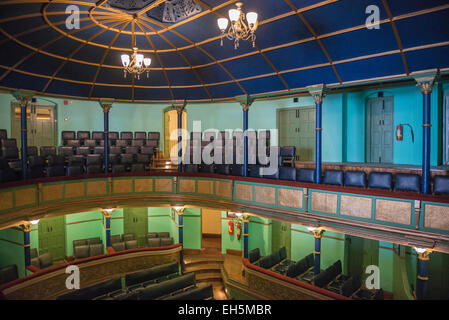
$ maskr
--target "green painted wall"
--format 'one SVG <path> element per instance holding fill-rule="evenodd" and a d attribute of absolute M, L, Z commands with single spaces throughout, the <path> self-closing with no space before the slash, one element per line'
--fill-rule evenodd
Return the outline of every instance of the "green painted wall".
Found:
<path fill-rule="evenodd" d="M 118 210 L 114 210 L 111 216 L 110 224 L 111 226 L 111 235 L 120 235 L 124 233 L 123 214 L 123 209 L 116 209 Z"/>
<path fill-rule="evenodd" d="M 379 244 L 379 261 L 378 265 L 380 273 L 380 287 L 386 291 L 393 292 L 394 270 L 394 245 L 391 243 L 380 241 Z"/>
<path fill-rule="evenodd" d="M 201 209 L 197 208 L 187 208 L 184 210 L 183 223 L 183 247 L 186 249 L 201 249 L 202 245 L 201 211 Z"/>
<path fill-rule="evenodd" d="M 66 256 L 73 256 L 73 240 L 77 240 L 89 238 L 100 237 L 105 248 L 106 241 L 105 240 L 105 229 L 103 223 L 103 215 L 101 211 L 93 211 L 91 212 L 87 212 L 74 214 L 70 214 L 65 216 L 66 229 L 65 236 L 66 234 Z"/>
<path fill-rule="evenodd" d="M 243 235 L 240 239 L 237 239 L 236 230 L 236 223 L 237 219 L 234 219 L 234 231 L 232 235 L 230 235 L 228 231 L 229 221 L 232 221 L 228 219 L 223 219 L 227 217 L 227 215 L 226 211 L 222 211 L 222 237 L 221 239 L 222 241 L 221 246 L 223 255 L 224 254 L 226 254 L 226 250 L 228 249 L 233 250 L 243 251 Z M 242 232 L 243 230 L 243 225 L 242 227 Z"/>
<path fill-rule="evenodd" d="M 7 229 L 0 230 L 0 267 L 2 267 L 13 264 L 17 265 L 18 275 L 20 277 L 26 276 L 25 267 L 25 257 L 23 243 L 24 245 L 24 238 L 23 231 L 18 228 L 9 228 Z"/>
<path fill-rule="evenodd" d="M 249 223 L 248 228 L 248 247 L 250 251 L 256 248 L 260 248 L 260 254 L 263 256 L 267 255 L 272 252 L 272 240 L 272 220 L 264 218 L 252 216 Z"/>

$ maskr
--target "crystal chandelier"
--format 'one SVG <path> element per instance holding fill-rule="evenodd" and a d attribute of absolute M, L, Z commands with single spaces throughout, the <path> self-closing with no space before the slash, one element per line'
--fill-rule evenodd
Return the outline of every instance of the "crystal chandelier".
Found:
<path fill-rule="evenodd" d="M 143 54 L 138 54 L 138 47 L 133 47 L 133 52 L 131 57 L 127 54 L 122 54 L 121 58 L 124 70 L 124 77 L 126 78 L 127 73 L 131 74 L 133 77 L 137 75 L 137 79 L 140 79 L 140 74 L 146 72 L 148 79 L 149 75 L 149 67 L 151 63 L 151 58 L 144 58 Z"/>
<path fill-rule="evenodd" d="M 245 14 L 241 11 L 242 3 L 237 1 L 236 5 L 237 9 L 233 9 L 229 10 L 229 20 L 232 21 L 228 31 L 226 31 L 228 26 L 229 22 L 227 18 L 218 18 L 218 25 L 221 31 L 223 36 L 226 36 L 229 40 L 234 40 L 234 47 L 236 50 L 239 46 L 239 42 L 241 39 L 251 41 L 253 47 L 255 47 L 255 43 L 256 37 L 255 32 L 258 26 L 258 14 L 254 12 L 250 12 L 246 14 L 246 18 L 247 24 L 245 22 Z M 221 39 L 221 46 L 223 46 L 223 37 Z"/>

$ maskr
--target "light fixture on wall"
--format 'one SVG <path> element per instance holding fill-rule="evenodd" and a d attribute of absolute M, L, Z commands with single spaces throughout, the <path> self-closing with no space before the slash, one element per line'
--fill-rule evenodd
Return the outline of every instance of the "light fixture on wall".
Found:
<path fill-rule="evenodd" d="M 126 54 L 121 55 L 121 59 L 124 70 L 124 77 L 126 78 L 127 73 L 131 74 L 133 77 L 137 77 L 137 79 L 140 79 L 140 74 L 146 72 L 148 79 L 149 75 L 149 67 L 151 63 L 151 58 L 145 58 L 143 54 L 138 54 L 138 47 L 133 47 L 133 52 L 130 56 Z"/>
<path fill-rule="evenodd" d="M 34 219 L 36 220 L 30 220 L 30 222 L 33 226 L 34 225 L 38 224 L 40 220 L 38 219 Z"/>
<path fill-rule="evenodd" d="M 242 2 L 237 2 L 236 5 L 237 9 L 233 9 L 229 10 L 229 19 L 225 18 L 219 18 L 217 22 L 220 29 L 222 33 L 222 36 L 226 36 L 230 40 L 234 40 L 234 47 L 236 50 L 239 46 L 239 40 L 246 40 L 251 42 L 253 47 L 255 47 L 255 43 L 256 37 L 255 32 L 258 26 L 258 14 L 254 12 L 250 12 L 246 14 L 246 19 L 247 23 L 245 23 L 245 14 L 241 11 Z M 226 31 L 229 24 L 229 20 L 231 21 L 230 28 Z M 221 37 L 221 46 L 223 46 L 223 37 Z"/>

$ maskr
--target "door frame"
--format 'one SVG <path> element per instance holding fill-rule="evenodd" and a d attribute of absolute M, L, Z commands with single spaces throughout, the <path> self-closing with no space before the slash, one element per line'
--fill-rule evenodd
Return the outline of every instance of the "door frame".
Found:
<path fill-rule="evenodd" d="M 377 163 L 370 160 L 371 148 L 371 118 L 369 110 L 369 103 L 368 105 L 369 100 L 380 99 L 385 99 L 392 100 L 393 104 L 392 109 L 392 132 L 395 132 L 394 127 L 395 123 L 394 110 L 394 96 L 386 96 L 382 97 L 367 97 L 365 103 L 365 159 L 364 163 Z M 395 134 L 392 134 L 392 159 L 394 164 L 394 157 L 395 147 L 394 149 Z"/>
<path fill-rule="evenodd" d="M 55 142 L 53 146 L 57 147 L 58 145 L 58 131 L 57 110 L 57 104 L 47 104 L 31 103 L 30 107 L 32 105 L 36 107 L 48 107 L 52 109 L 53 117 L 53 125 L 54 123 L 53 129 L 54 127 L 53 134 L 54 140 Z M 15 108 L 17 107 L 21 108 L 20 107 L 19 103 L 16 101 L 11 101 L 10 110 L 10 125 L 11 131 L 10 135 L 12 139 L 13 130 L 15 119 Z M 31 124 L 32 117 L 31 108 L 30 111 L 30 118 L 29 120 Z M 20 134 L 16 139 L 21 138 Z"/>

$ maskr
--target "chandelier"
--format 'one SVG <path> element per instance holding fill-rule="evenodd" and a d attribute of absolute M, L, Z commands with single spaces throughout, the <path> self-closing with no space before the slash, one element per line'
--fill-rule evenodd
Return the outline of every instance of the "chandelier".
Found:
<path fill-rule="evenodd" d="M 121 58 L 124 70 L 124 78 L 126 78 L 127 73 L 131 74 L 133 77 L 137 76 L 137 79 L 140 79 L 140 74 L 146 72 L 148 79 L 149 75 L 149 67 L 151 63 L 151 58 L 144 58 L 143 54 L 138 54 L 138 47 L 133 47 L 133 52 L 130 57 L 128 54 L 121 55 Z"/>
<path fill-rule="evenodd" d="M 250 12 L 246 14 L 246 18 L 247 24 L 245 22 L 245 14 L 241 11 L 242 3 L 237 1 L 236 5 L 237 9 L 233 9 L 229 10 L 229 20 L 232 22 L 227 32 L 226 30 L 228 26 L 229 22 L 227 18 L 218 18 L 218 25 L 221 31 L 223 36 L 226 36 L 229 40 L 234 40 L 234 47 L 236 50 L 239 46 L 239 40 L 247 40 L 251 42 L 253 47 L 255 47 L 255 43 L 256 37 L 255 32 L 258 26 L 258 14 L 254 12 Z M 221 46 L 223 46 L 223 37 L 221 39 Z"/>

